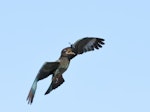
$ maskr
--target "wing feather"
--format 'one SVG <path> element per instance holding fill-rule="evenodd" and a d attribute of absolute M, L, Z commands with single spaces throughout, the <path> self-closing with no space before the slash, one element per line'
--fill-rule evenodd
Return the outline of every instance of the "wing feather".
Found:
<path fill-rule="evenodd" d="M 75 42 L 75 43 L 71 45 L 71 47 L 74 53 L 75 51 L 76 55 L 81 54 L 85 52 L 92 51 L 95 49 L 98 49 L 102 47 L 103 44 L 104 46 L 104 39 L 100 38 L 92 37 L 87 37 L 83 38 Z"/>
<path fill-rule="evenodd" d="M 59 65 L 59 62 L 45 62 L 43 66 L 41 68 L 38 74 L 37 75 L 37 80 L 41 80 L 47 77 L 55 71 Z"/>
<path fill-rule="evenodd" d="M 27 98 L 28 103 L 31 104 L 33 101 L 37 86 L 37 83 L 38 81 L 43 79 L 47 77 L 51 74 L 53 74 L 53 73 L 57 68 L 59 66 L 59 62 L 46 62 L 41 68 L 34 81 L 32 85 L 28 95 Z"/>

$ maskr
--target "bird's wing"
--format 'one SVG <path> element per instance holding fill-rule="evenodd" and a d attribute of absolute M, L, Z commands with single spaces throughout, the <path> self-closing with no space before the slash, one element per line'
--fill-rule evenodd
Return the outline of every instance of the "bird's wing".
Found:
<path fill-rule="evenodd" d="M 41 80 L 47 77 L 51 74 L 58 68 L 59 64 L 59 62 L 45 62 L 45 63 L 41 68 L 38 74 L 37 75 L 37 79 L 40 80 Z"/>
<path fill-rule="evenodd" d="M 32 85 L 28 95 L 27 98 L 28 103 L 31 104 L 33 101 L 34 96 L 36 91 L 37 85 L 37 83 L 38 81 L 43 79 L 47 77 L 55 71 L 59 65 L 59 62 L 46 62 L 41 68 L 34 81 Z"/>
<path fill-rule="evenodd" d="M 98 49 L 102 47 L 103 44 L 104 46 L 104 39 L 100 38 L 90 37 L 86 37 L 84 38 L 83 38 L 79 40 L 77 40 L 73 45 L 72 43 L 71 47 L 73 51 L 76 55 L 79 54 L 81 54 L 85 52 L 95 50 L 93 49 Z"/>

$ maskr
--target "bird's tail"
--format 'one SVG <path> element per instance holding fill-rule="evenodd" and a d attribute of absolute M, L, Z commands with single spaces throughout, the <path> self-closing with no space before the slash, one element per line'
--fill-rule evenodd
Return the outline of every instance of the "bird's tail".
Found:
<path fill-rule="evenodd" d="M 32 104 L 34 96 L 36 91 L 37 85 L 37 80 L 35 78 L 35 80 L 32 85 L 32 86 L 27 97 L 28 104 Z"/>
<path fill-rule="evenodd" d="M 53 76 L 52 81 L 48 89 L 45 94 L 45 95 L 50 93 L 53 89 L 55 89 L 61 85 L 64 81 L 63 77 L 61 76 L 63 75 L 56 75 L 58 76 Z"/>

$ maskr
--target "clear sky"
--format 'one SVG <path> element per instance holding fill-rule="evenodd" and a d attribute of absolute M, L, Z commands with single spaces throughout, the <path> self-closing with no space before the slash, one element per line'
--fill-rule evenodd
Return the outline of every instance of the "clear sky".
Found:
<path fill-rule="evenodd" d="M 69 0 L 1 0 L 0 3 L 0 74 L 0 86 L 1 90 L 0 95 L 0 112 L 71 112 L 150 112 L 150 0 Z M 26 100 L 29 90 L 38 71 L 45 61 L 54 61 L 59 58 L 61 50 L 77 40 L 87 36 L 91 36 L 104 38 L 106 43 L 102 49 L 80 55 L 72 60 L 68 70 L 63 75 L 65 79 L 65 83 L 51 93 L 45 96 L 44 94 L 50 83 L 51 77 L 48 78 L 39 82 L 33 104 L 28 106 Z"/>

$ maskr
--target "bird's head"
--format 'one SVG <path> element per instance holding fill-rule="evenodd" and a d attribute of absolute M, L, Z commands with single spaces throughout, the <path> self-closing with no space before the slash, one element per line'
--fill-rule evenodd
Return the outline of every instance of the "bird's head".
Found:
<path fill-rule="evenodd" d="M 66 48 L 64 48 L 61 52 L 61 57 L 69 57 L 67 58 L 72 59 L 70 58 L 76 55 L 72 50 L 72 48 L 68 47 Z"/>

